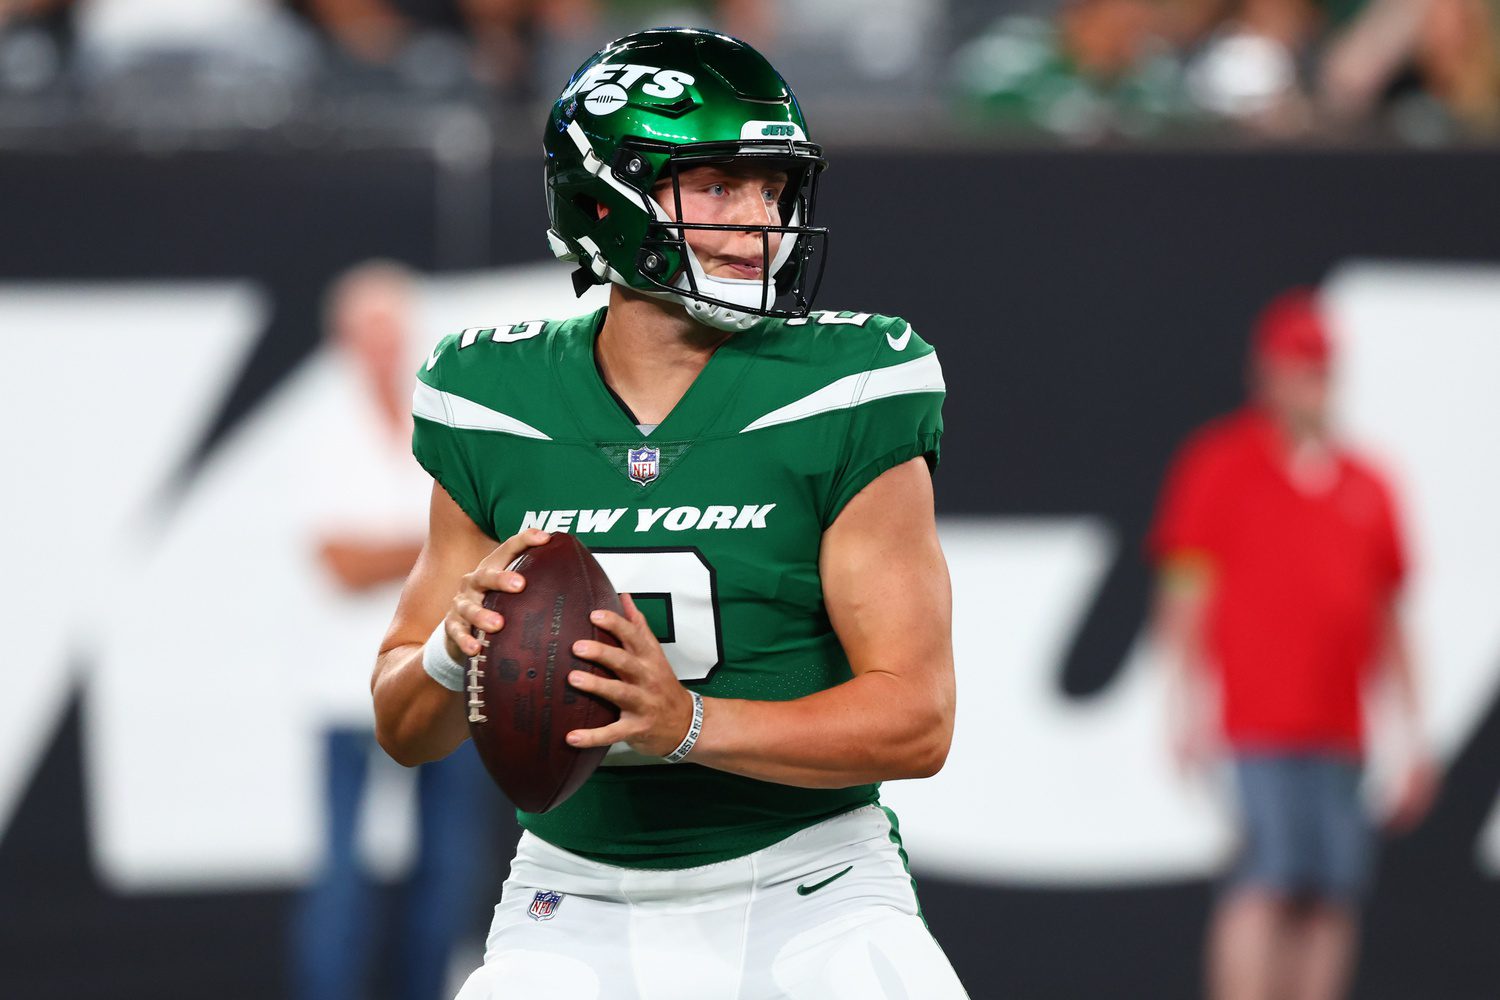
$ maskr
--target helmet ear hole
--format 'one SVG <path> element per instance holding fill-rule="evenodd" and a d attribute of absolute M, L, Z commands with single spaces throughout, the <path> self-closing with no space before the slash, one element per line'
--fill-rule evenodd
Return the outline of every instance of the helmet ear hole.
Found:
<path fill-rule="evenodd" d="M 586 219 L 597 220 L 604 217 L 607 211 L 602 211 L 600 203 L 595 199 L 583 194 L 575 194 L 572 200 L 573 205 Z"/>

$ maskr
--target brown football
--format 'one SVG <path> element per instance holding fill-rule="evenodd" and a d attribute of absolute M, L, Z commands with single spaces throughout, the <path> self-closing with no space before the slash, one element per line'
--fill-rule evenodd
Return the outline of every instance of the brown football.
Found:
<path fill-rule="evenodd" d="M 575 668 L 613 677 L 607 669 L 573 656 L 573 642 L 586 638 L 618 646 L 613 636 L 595 627 L 588 616 L 597 608 L 623 613 L 621 602 L 608 578 L 589 550 L 573 536 L 558 532 L 543 545 L 528 549 L 511 567 L 527 579 L 521 593 L 487 592 L 483 605 L 503 615 L 503 627 L 496 633 L 474 632 L 486 647 L 469 663 L 468 718 L 471 738 L 488 772 L 516 807 L 535 814 L 554 808 L 573 794 L 598 766 L 608 748 L 576 749 L 564 742 L 569 731 L 601 727 L 619 719 L 617 706 L 568 685 L 567 674 Z"/>

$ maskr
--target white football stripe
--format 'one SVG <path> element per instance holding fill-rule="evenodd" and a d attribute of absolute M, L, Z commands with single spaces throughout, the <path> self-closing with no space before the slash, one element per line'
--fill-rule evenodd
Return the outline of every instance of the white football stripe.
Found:
<path fill-rule="evenodd" d="M 900 395 L 946 391 L 940 364 L 935 353 L 931 352 L 909 362 L 846 376 L 802 398 L 768 413 L 746 426 L 740 433 L 766 428 L 841 409 L 846 409 L 877 400 Z"/>
<path fill-rule="evenodd" d="M 548 435 L 515 418 L 460 396 L 438 390 L 418 380 L 413 396 L 413 415 L 459 429 L 485 430 L 541 440 L 551 440 Z"/>

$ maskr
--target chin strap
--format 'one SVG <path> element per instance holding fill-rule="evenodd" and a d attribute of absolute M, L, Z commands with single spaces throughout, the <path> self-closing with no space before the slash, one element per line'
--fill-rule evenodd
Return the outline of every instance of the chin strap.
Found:
<path fill-rule="evenodd" d="M 681 306 L 692 319 L 704 325 L 728 332 L 738 332 L 749 329 L 764 317 L 724 306 L 703 302 L 677 292 L 654 289 L 638 289 L 619 282 L 623 287 L 630 287 L 632 291 Z"/>
<path fill-rule="evenodd" d="M 774 269 L 760 280 L 721 278 L 707 275 L 695 253 L 689 250 L 687 258 L 691 279 L 686 271 L 673 283 L 678 292 L 668 294 L 683 306 L 691 317 L 704 324 L 722 330 L 735 332 L 747 329 L 765 317 L 745 310 L 761 308 L 774 302 Z M 701 301 L 690 293 L 695 288 L 698 293 L 730 305 Z"/>
<path fill-rule="evenodd" d="M 764 317 L 734 309 L 703 302 L 683 296 L 675 296 L 693 319 L 705 325 L 728 332 L 738 332 L 748 329 Z"/>

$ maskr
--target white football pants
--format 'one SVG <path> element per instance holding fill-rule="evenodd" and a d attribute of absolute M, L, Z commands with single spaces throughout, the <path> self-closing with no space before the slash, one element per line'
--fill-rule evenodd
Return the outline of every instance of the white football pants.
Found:
<path fill-rule="evenodd" d="M 468 978 L 456 1000 L 517 1000 L 536 996 L 556 1000 L 968 1000 L 957 976 L 920 917 L 913 887 L 884 810 L 871 805 L 828 820 L 745 857 L 698 868 L 663 871 L 627 869 L 591 862 L 524 833 L 492 923 L 483 966 Z"/>

